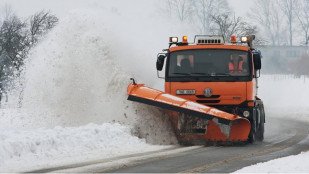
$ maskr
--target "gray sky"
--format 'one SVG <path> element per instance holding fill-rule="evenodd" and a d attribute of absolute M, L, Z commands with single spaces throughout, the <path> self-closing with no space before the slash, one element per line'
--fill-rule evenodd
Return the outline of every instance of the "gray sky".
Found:
<path fill-rule="evenodd" d="M 50 10 L 58 16 L 60 17 L 65 15 L 68 12 L 77 8 L 90 7 L 104 7 L 104 4 L 108 4 L 111 2 L 120 1 L 118 0 L 114 0 L 110 1 L 104 0 L 0 0 L 0 8 L 4 8 L 2 7 L 6 5 L 4 4 L 9 4 L 18 15 L 22 16 L 27 17 L 38 11 L 43 10 L 41 9 Z M 237 16 L 241 16 L 244 17 L 248 11 L 253 5 L 253 0 L 228 0 L 230 6 L 235 12 Z"/>
<path fill-rule="evenodd" d="M 235 12 L 237 16 L 241 16 L 242 17 L 246 16 L 246 13 L 250 11 L 250 8 L 252 8 L 254 4 L 254 0 L 228 0 L 229 4 L 232 9 L 234 9 Z"/>

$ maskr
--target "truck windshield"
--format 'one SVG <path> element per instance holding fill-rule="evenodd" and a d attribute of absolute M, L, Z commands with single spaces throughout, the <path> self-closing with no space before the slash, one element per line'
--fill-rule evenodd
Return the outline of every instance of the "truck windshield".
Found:
<path fill-rule="evenodd" d="M 218 49 L 214 50 L 208 49 L 210 50 L 190 50 L 178 51 L 170 53 L 168 71 L 168 76 L 170 77 L 207 76 L 249 76 L 250 74 L 249 64 L 248 57 L 248 52 L 244 51 L 236 50 L 230 50 Z"/>

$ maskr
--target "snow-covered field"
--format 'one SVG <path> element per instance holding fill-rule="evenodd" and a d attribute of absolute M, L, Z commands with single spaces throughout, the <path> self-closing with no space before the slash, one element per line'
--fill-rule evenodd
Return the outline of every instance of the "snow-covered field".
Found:
<path fill-rule="evenodd" d="M 270 114 L 268 115 L 275 116 L 285 116 L 284 112 L 288 114 L 293 113 L 293 117 L 296 116 L 301 117 L 308 118 L 309 108 L 308 98 L 309 94 L 309 78 L 304 76 L 296 77 L 293 75 L 269 75 L 263 76 L 259 80 L 259 87 L 258 94 L 264 101 L 266 109 Z"/>
<path fill-rule="evenodd" d="M 140 152 L 152 151 L 167 148 L 177 143 L 166 117 L 163 116 L 160 109 L 130 102 L 126 100 L 126 88 L 130 77 L 135 77 L 138 81 L 159 89 L 163 89 L 163 81 L 156 77 L 155 65 L 156 55 L 163 48 L 167 47 L 167 38 L 171 35 L 184 35 L 188 29 L 175 24 L 171 25 L 156 15 L 160 14 L 153 9 L 148 9 L 157 1 L 135 1 L 116 1 L 108 5 L 98 3 L 95 7 L 73 10 L 61 19 L 59 25 L 30 53 L 25 72 L 25 90 L 21 108 L 17 107 L 17 97 L 19 93 L 9 95 L 9 102 L 3 104 L 0 113 L 0 172 L 16 172 L 57 165 L 112 157 Z M 309 107 L 305 97 L 309 95 L 309 79 L 300 78 L 298 79 L 291 76 L 262 76 L 259 82 L 260 86 L 259 93 L 267 106 L 266 111 L 268 115 L 281 117 L 287 113 L 293 114 L 296 118 L 308 121 Z M 134 8 L 134 12 L 126 6 L 133 6 L 138 4 L 148 8 Z M 303 153 L 300 158 L 307 156 Z M 153 19 L 149 20 L 150 15 Z"/>

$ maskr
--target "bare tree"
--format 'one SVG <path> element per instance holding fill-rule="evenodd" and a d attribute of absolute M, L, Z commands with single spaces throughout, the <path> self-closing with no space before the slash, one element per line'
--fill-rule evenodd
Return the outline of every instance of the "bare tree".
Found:
<path fill-rule="evenodd" d="M 281 8 L 287 19 L 288 26 L 289 30 L 289 43 L 291 47 L 293 44 L 293 30 L 294 16 L 293 18 L 294 14 L 294 10 L 295 8 L 293 7 L 295 3 L 295 0 L 280 0 L 279 3 Z"/>
<path fill-rule="evenodd" d="M 241 22 L 239 25 L 238 29 L 236 33 L 238 37 L 241 36 L 247 36 L 254 35 L 258 37 L 255 37 L 254 44 L 257 45 L 265 45 L 267 43 L 263 36 L 261 36 L 258 30 L 258 27 L 254 25 L 250 24 L 246 22 Z"/>
<path fill-rule="evenodd" d="M 216 15 L 212 16 L 212 21 L 217 25 L 212 29 L 215 34 L 222 35 L 224 38 L 224 40 L 230 39 L 231 35 L 239 35 L 240 29 L 240 27 L 244 25 L 244 23 L 242 22 L 240 17 L 235 17 L 235 14 L 232 18 L 231 16 L 228 12 L 227 14 Z"/>
<path fill-rule="evenodd" d="M 13 15 L 14 13 L 11 6 L 7 4 L 6 4 L 2 7 L 1 11 L 3 12 L 0 14 L 0 16 L 2 16 L 1 22 L 2 21 L 3 21 L 7 19 Z"/>
<path fill-rule="evenodd" d="M 27 48 L 29 44 L 26 40 L 27 34 L 26 27 L 26 23 L 21 21 L 17 16 L 13 15 L 4 20 L 0 29 L 0 55 L 5 58 L 4 59 L 5 61 L 9 61 L 13 67 L 17 70 L 19 70 L 23 63 L 23 59 L 27 53 Z"/>
<path fill-rule="evenodd" d="M 300 23 L 301 29 L 304 33 L 304 38 L 303 36 L 306 45 L 308 45 L 309 35 L 308 37 L 309 31 L 309 10 L 308 12 L 309 6 L 309 0 L 298 0 L 294 7 L 295 14 L 297 18 L 299 25 Z"/>
<path fill-rule="evenodd" d="M 175 15 L 180 22 L 184 22 L 191 18 L 192 10 L 192 5 L 193 1 L 185 0 L 167 0 L 166 3 L 166 10 L 169 16 L 173 16 L 173 14 Z"/>
<path fill-rule="evenodd" d="M 281 11 L 278 7 L 278 3 L 281 3 L 277 0 L 256 0 L 256 4 L 254 8 L 251 9 L 252 13 L 249 14 L 250 17 L 256 20 L 256 21 L 262 29 L 267 37 L 270 41 L 272 45 L 280 45 L 284 44 L 283 40 L 286 38 L 282 35 L 284 34 L 284 29 L 283 24 L 281 19 L 282 15 Z"/>
<path fill-rule="evenodd" d="M 165 12 L 168 16 L 177 18 L 181 23 L 187 22 L 191 23 L 191 25 L 195 27 L 192 27 L 196 29 L 202 34 L 210 34 L 211 26 L 214 24 L 212 20 L 212 16 L 216 14 L 220 14 L 228 12 L 230 10 L 228 6 L 227 0 L 196 0 L 192 1 L 190 0 L 166 0 L 165 2 L 164 10 Z"/>
<path fill-rule="evenodd" d="M 29 45 L 27 41 L 27 36 L 26 23 L 21 21 L 17 16 L 12 14 L 12 15 L 6 17 L 2 24 L 0 28 L 0 59 L 1 57 L 0 66 L 0 96 L 4 93 L 6 94 L 9 86 L 12 86 L 12 83 L 15 76 L 19 76 L 21 71 L 20 71 L 22 66 L 24 62 L 24 59 L 28 51 Z"/>
<path fill-rule="evenodd" d="M 173 6 L 173 1 L 175 0 L 167 0 L 166 3 L 167 4 L 163 7 L 165 7 L 164 10 L 166 10 L 167 13 L 170 18 L 172 16 Z"/>
<path fill-rule="evenodd" d="M 191 7 L 192 7 L 191 5 L 191 1 L 185 0 L 175 0 L 175 4 L 173 5 L 175 5 L 178 18 L 181 22 L 183 22 L 189 18 L 190 18 L 190 16 L 192 12 Z"/>
<path fill-rule="evenodd" d="M 212 28 L 212 32 L 215 34 L 221 35 L 223 36 L 225 41 L 226 41 L 233 35 L 237 36 L 238 38 L 242 36 L 257 35 L 258 33 L 257 27 L 248 23 L 244 21 L 243 21 L 241 17 L 235 17 L 237 16 L 230 14 L 232 13 L 225 13 L 227 14 L 216 15 L 212 16 L 212 19 L 215 24 L 214 28 Z M 265 42 L 264 38 L 258 37 L 254 42 L 254 44 L 260 45 L 265 43 Z"/>
<path fill-rule="evenodd" d="M 30 22 L 29 20 L 23 21 L 14 14 L 10 8 L 6 6 L 3 14 L 4 18 L 0 20 L 0 102 L 2 93 L 5 93 L 11 89 L 16 85 L 22 85 L 20 81 L 21 80 L 20 75 L 22 73 L 21 69 L 24 68 L 24 62 L 30 49 L 32 48 L 34 44 L 38 42 L 39 38 L 46 33 L 57 24 L 58 18 L 48 12 L 40 11 L 42 12 L 37 13 L 30 18 Z M 22 101 L 22 90 L 19 96 Z M 13 80 L 17 78 L 17 82 Z M 28 21 L 30 24 L 29 26 Z"/>
<path fill-rule="evenodd" d="M 194 13 L 196 20 L 193 21 L 198 21 L 198 23 L 196 23 L 199 28 L 201 33 L 204 34 L 209 34 L 211 30 L 211 28 L 213 24 L 213 16 L 216 15 L 223 14 L 229 12 L 229 9 L 226 0 L 195 0 L 193 5 L 194 9 Z"/>
<path fill-rule="evenodd" d="M 39 12 L 30 17 L 30 30 L 31 42 L 32 44 L 37 42 L 40 36 L 41 36 L 47 32 L 55 26 L 58 22 L 58 18 L 50 13 L 51 12 L 40 11 L 42 12 Z"/>

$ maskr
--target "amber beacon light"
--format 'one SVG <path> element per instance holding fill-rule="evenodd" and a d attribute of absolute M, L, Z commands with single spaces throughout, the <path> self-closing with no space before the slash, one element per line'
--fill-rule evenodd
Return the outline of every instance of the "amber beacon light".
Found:
<path fill-rule="evenodd" d="M 236 43 L 237 41 L 236 42 L 236 37 L 237 36 L 233 35 L 231 37 L 231 43 Z"/>
<path fill-rule="evenodd" d="M 188 41 L 188 37 L 187 36 L 183 36 L 182 38 L 182 42 L 185 43 L 189 42 Z"/>

